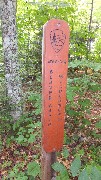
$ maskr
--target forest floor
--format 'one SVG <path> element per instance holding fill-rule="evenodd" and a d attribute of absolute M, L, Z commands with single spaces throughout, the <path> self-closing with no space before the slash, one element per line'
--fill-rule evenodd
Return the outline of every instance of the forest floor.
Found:
<path fill-rule="evenodd" d="M 82 115 L 78 117 L 76 121 L 76 116 L 71 116 L 66 113 L 65 128 L 65 135 L 63 148 L 67 148 L 69 153 L 69 156 L 65 159 L 62 155 L 62 151 L 59 152 L 57 157 L 58 161 L 63 163 L 65 167 L 69 170 L 70 168 L 71 163 L 77 153 L 81 155 L 82 163 L 83 164 L 89 163 L 94 161 L 98 164 L 101 165 L 100 153 L 100 149 L 101 141 L 100 142 L 101 136 L 101 132 L 99 127 L 97 127 L 97 123 L 100 121 L 101 123 L 101 91 L 99 90 L 95 92 L 92 92 L 89 90 L 85 92 L 83 99 L 88 99 L 92 102 L 90 108 L 90 112 L 85 111 L 84 109 L 83 116 Z M 35 159 L 36 161 L 41 162 L 41 137 L 37 138 L 35 142 L 25 146 L 26 145 L 19 144 L 15 142 L 11 142 L 9 146 L 7 143 L 7 137 L 5 136 L 3 140 L 3 145 L 1 150 L 0 151 L 0 179 L 9 179 L 8 176 L 8 172 L 11 171 L 14 166 L 18 164 L 22 164 L 19 170 L 24 171 L 27 169 L 27 164 Z M 78 104 L 79 96 L 79 94 L 74 97 L 74 100 L 75 104 Z M 32 105 L 27 104 L 26 107 L 28 107 L 27 111 L 31 112 L 32 106 Z M 75 107 L 72 109 L 78 112 L 80 110 Z M 40 120 L 41 116 L 39 115 L 35 117 Z M 72 178 L 71 176 L 71 180 L 74 179 L 74 180 L 79 179 L 76 177 Z M 69 101 L 67 99 L 67 106 L 69 105 Z M 101 84 L 101 78 L 98 83 Z"/>

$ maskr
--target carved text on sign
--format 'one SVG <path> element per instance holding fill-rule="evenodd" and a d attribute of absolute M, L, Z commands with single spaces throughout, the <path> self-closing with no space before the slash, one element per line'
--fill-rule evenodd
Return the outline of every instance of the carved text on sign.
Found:
<path fill-rule="evenodd" d="M 48 98 L 49 102 L 48 109 L 48 117 L 47 122 L 48 124 L 46 125 L 51 126 L 52 125 L 52 121 L 51 121 L 53 110 L 54 107 L 52 106 L 53 92 L 54 87 L 53 86 L 53 78 L 54 74 L 52 69 L 50 69 L 49 74 L 49 80 L 48 89 L 49 87 L 48 94 Z M 58 76 L 57 74 L 58 83 L 59 81 L 59 86 L 57 90 L 58 100 L 57 109 L 56 113 L 57 113 L 58 120 L 61 120 L 61 114 L 62 108 L 61 110 L 62 104 L 62 92 L 63 92 L 62 88 L 63 84 L 62 80 L 64 76 L 62 75 L 64 74 L 59 74 Z"/>
<path fill-rule="evenodd" d="M 62 65 L 62 63 L 66 64 L 66 60 L 48 60 L 48 63 L 61 63 Z"/>
<path fill-rule="evenodd" d="M 62 103 L 61 105 L 62 99 L 62 81 L 63 75 L 60 74 L 59 77 L 59 84 L 58 97 L 58 120 L 61 120 L 61 116 L 60 118 L 61 114 L 61 109 Z"/>
<path fill-rule="evenodd" d="M 51 104 L 52 96 L 52 82 L 53 70 L 50 70 L 49 74 L 50 78 L 49 76 L 50 79 L 49 84 L 49 91 L 48 98 L 49 102 L 48 109 L 49 107 L 48 111 L 48 115 L 49 115 L 48 119 L 47 123 L 48 121 L 48 126 L 50 126 L 52 122 L 51 123 L 52 110 L 52 102 Z"/>
<path fill-rule="evenodd" d="M 56 29 L 50 32 L 50 38 L 51 44 L 56 53 L 58 53 L 63 47 L 65 43 L 66 36 L 63 32 L 63 31 L 59 29 Z"/>

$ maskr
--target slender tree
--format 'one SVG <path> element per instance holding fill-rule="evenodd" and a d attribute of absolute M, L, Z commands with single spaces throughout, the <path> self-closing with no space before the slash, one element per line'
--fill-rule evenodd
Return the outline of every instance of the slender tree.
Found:
<path fill-rule="evenodd" d="M 94 0 L 91 0 L 91 8 L 90 13 L 89 26 L 89 30 L 88 28 L 90 34 L 92 27 L 93 11 L 93 8 Z M 91 36 L 88 40 L 87 44 L 89 52 L 91 51 Z"/>
<path fill-rule="evenodd" d="M 1 15 L 2 23 L 2 32 L 3 48 L 4 54 L 5 72 L 6 85 L 7 97 L 10 99 L 8 100 L 11 110 L 11 115 L 15 121 L 20 117 L 22 112 L 21 103 L 21 82 L 19 74 L 19 70 L 18 55 L 17 35 L 16 28 L 16 7 L 17 1 L 15 0 L 2 0 L 2 17 Z"/>

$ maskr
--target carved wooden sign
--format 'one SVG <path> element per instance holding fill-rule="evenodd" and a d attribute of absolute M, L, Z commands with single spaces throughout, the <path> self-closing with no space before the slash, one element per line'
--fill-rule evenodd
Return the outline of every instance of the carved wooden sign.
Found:
<path fill-rule="evenodd" d="M 57 151 L 61 149 L 63 144 L 64 130 L 65 109 L 66 99 L 66 93 L 67 75 L 68 59 L 69 39 L 69 29 L 68 25 L 65 21 L 56 19 L 53 19 L 49 21 L 44 25 L 43 34 L 43 48 L 42 73 L 43 78 L 42 89 L 42 145 L 45 151 L 48 152 L 53 152 Z"/>

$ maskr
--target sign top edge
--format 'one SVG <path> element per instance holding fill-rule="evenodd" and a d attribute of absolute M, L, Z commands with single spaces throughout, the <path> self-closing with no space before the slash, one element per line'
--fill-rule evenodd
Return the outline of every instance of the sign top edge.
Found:
<path fill-rule="evenodd" d="M 49 24 L 53 23 L 57 23 L 59 26 L 60 23 L 64 24 L 69 28 L 68 22 L 66 21 L 65 20 L 52 18 L 53 19 L 51 19 L 45 23 L 43 27 L 45 27 Z"/>

